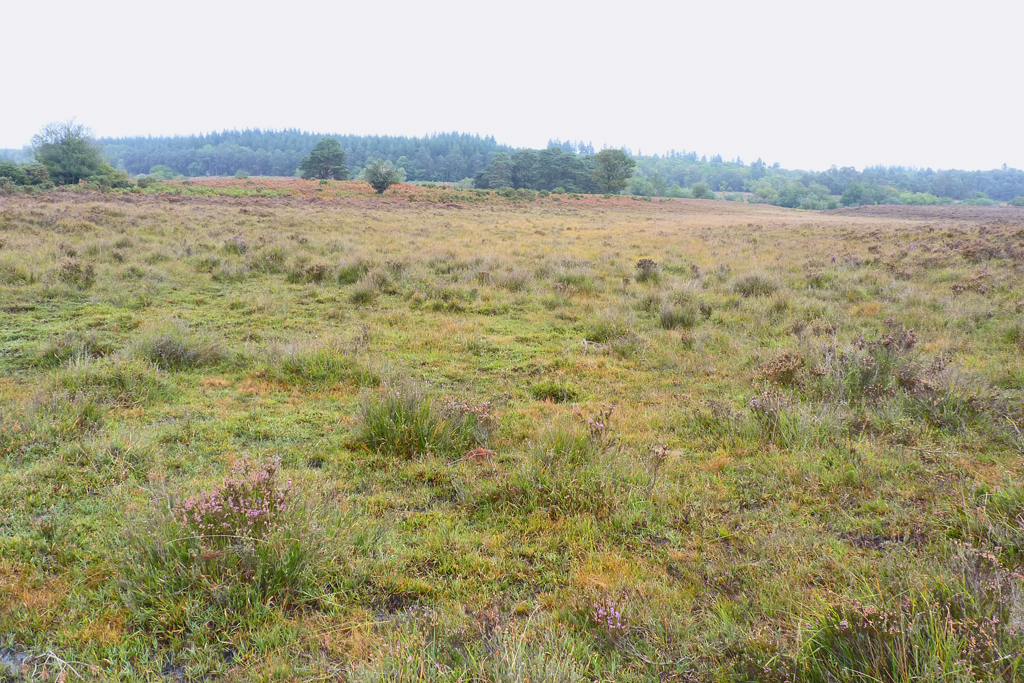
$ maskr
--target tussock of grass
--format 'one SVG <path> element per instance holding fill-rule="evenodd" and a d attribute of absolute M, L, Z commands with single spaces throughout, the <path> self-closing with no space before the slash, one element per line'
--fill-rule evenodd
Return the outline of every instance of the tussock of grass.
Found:
<path fill-rule="evenodd" d="M 630 310 L 614 308 L 606 310 L 587 323 L 584 332 L 584 337 L 589 341 L 601 343 L 607 343 L 616 338 L 623 337 L 633 332 L 637 324 L 636 317 Z"/>
<path fill-rule="evenodd" d="M 370 269 L 370 264 L 366 260 L 360 259 L 348 259 L 342 261 L 338 266 L 337 282 L 341 285 L 348 285 L 353 284 L 360 280 Z"/>
<path fill-rule="evenodd" d="M 852 599 L 834 607 L 822 617 L 808 635 L 802 652 L 806 666 L 802 679 L 815 683 L 827 683 L 852 677 L 907 683 L 929 679 L 937 671 L 946 672 L 946 680 L 965 681 L 1016 681 L 1024 674 L 1024 639 L 1012 629 L 1001 629 L 997 625 L 1018 619 L 1016 600 L 993 599 L 992 591 L 1006 590 L 1012 580 L 1005 568 L 969 550 L 951 562 L 965 573 L 946 577 L 949 583 L 903 597 L 901 601 L 887 604 L 886 598 L 877 594 L 866 599 Z M 976 583 L 985 573 L 988 589 Z"/>
<path fill-rule="evenodd" d="M 431 455 L 443 458 L 456 458 L 464 456 L 470 450 L 486 443 L 489 432 L 487 421 L 474 412 L 465 410 L 444 411 L 418 390 L 409 389 L 388 388 L 381 392 L 369 395 L 363 402 L 360 412 L 360 423 L 355 442 L 367 450 L 402 459 L 412 459 Z"/>
<path fill-rule="evenodd" d="M 127 539 L 119 567 L 123 599 L 129 610 L 131 625 L 167 642 L 188 642 L 200 647 L 217 645 L 219 633 L 226 633 L 237 627 L 237 615 L 245 613 L 247 619 L 257 623 L 269 617 L 280 607 L 287 608 L 303 604 L 317 589 L 308 567 L 309 559 L 316 552 L 290 529 L 285 528 L 256 541 L 241 541 L 212 549 L 198 536 L 186 533 L 171 518 L 156 518 Z"/>
<path fill-rule="evenodd" d="M 631 507 L 646 508 L 654 473 L 634 467 L 615 441 L 607 436 L 607 423 L 595 429 L 593 420 L 589 423 L 565 420 L 547 426 L 538 436 L 519 467 L 515 468 L 508 480 L 484 489 L 476 500 L 477 505 L 525 515 L 542 508 L 552 518 L 580 515 L 593 515 L 604 519 L 620 508 Z"/>
<path fill-rule="evenodd" d="M 281 246 L 274 245 L 263 248 L 249 254 L 247 258 L 247 267 L 254 272 L 268 274 L 277 274 L 285 272 L 288 256 L 288 252 Z"/>
<path fill-rule="evenodd" d="M 754 273 L 738 277 L 733 285 L 733 290 L 744 297 L 757 297 L 768 296 L 776 292 L 779 288 L 779 283 L 766 275 Z"/>
<path fill-rule="evenodd" d="M 662 327 L 666 329 L 675 329 L 679 328 L 688 329 L 695 327 L 700 322 L 701 318 L 700 314 L 696 307 L 685 305 L 678 305 L 674 306 L 665 306 L 660 309 L 659 316 L 659 321 Z"/>
<path fill-rule="evenodd" d="M 156 367 L 143 361 L 88 360 L 73 363 L 57 373 L 55 389 L 73 395 L 87 395 L 104 404 L 125 407 L 141 406 L 173 400 L 178 394 L 176 388 L 159 373 Z"/>
<path fill-rule="evenodd" d="M 579 400 L 580 396 L 579 391 L 564 381 L 546 380 L 535 384 L 531 389 L 531 393 L 535 399 L 543 401 L 550 401 L 556 403 L 571 403 Z"/>
<path fill-rule="evenodd" d="M 31 365 L 40 368 L 55 368 L 70 361 L 100 358 L 111 355 L 115 350 L 112 342 L 95 332 L 89 332 L 84 334 L 76 333 L 67 334 L 47 342 L 39 351 L 31 355 L 29 361 Z"/>
<path fill-rule="evenodd" d="M 321 389 L 339 385 L 352 385 L 362 387 L 375 386 L 380 383 L 380 376 L 368 368 L 350 352 L 346 350 L 337 342 L 320 343 L 310 344 L 298 344 L 275 351 L 271 355 L 271 360 L 264 364 L 263 371 L 267 377 L 283 382 L 303 384 Z"/>
<path fill-rule="evenodd" d="M 135 356 L 146 360 L 165 370 L 174 371 L 190 371 L 220 364 L 229 360 L 231 356 L 221 344 L 200 333 L 182 326 L 173 326 L 162 330 L 153 332 L 139 339 L 132 349 Z"/>

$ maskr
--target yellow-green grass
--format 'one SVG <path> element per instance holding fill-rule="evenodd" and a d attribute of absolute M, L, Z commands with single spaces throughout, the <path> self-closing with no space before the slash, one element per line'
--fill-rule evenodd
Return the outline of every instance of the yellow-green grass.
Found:
<path fill-rule="evenodd" d="M 329 186 L 327 195 L 219 196 L 48 194 L 0 198 L 0 647 L 34 671 L 107 680 L 855 680 L 1017 680 L 1024 615 L 1024 496 L 1022 492 L 1024 228 L 1014 217 L 901 219 L 822 214 L 727 202 L 549 197 L 526 201 L 410 190 L 376 199 Z M 280 481 L 292 480 L 287 507 L 273 531 L 214 545 L 175 515 L 184 500 L 223 483 L 240 459 L 281 460 Z M 413 397 L 393 430 L 383 408 L 395 396 Z M 596 622 L 595 611 L 614 601 L 623 629 Z"/>

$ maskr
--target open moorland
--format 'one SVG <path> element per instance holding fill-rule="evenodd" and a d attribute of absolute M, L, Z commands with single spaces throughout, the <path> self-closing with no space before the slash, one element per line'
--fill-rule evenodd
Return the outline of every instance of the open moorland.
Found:
<path fill-rule="evenodd" d="M 361 182 L 227 179 L 169 184 L 149 193 L 53 192 L 0 196 L 0 680 L 593 681 L 1018 681 L 1024 678 L 1024 211 L 999 207 L 880 207 L 819 213 L 732 202 L 458 191 L 400 185 L 378 198 Z"/>

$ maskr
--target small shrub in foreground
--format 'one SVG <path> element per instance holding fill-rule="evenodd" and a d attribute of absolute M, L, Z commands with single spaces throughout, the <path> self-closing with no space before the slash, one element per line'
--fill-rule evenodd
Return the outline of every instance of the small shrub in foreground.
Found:
<path fill-rule="evenodd" d="M 811 633 L 804 645 L 806 661 L 804 680 L 810 683 L 828 683 L 839 680 L 872 680 L 899 683 L 928 680 L 973 681 L 977 680 L 1010 682 L 1019 680 L 1024 671 L 1024 642 L 1018 626 L 1013 625 L 1012 601 L 994 600 L 991 589 L 986 588 L 980 593 L 961 583 L 939 586 L 912 597 L 906 596 L 894 604 L 880 605 L 854 599 L 834 607 Z"/>
<path fill-rule="evenodd" d="M 636 270 L 634 278 L 636 282 L 641 283 L 648 283 L 646 282 L 656 283 L 660 282 L 661 276 L 658 264 L 653 260 L 649 258 L 640 258 L 636 264 Z"/>
<path fill-rule="evenodd" d="M 230 475 L 221 483 L 206 491 L 186 499 L 174 508 L 174 518 L 181 526 L 208 541 L 220 542 L 244 536 L 258 538 L 278 528 L 280 516 L 285 512 L 291 481 L 280 485 L 277 477 L 280 463 L 277 459 L 255 464 L 246 457 L 234 465 Z"/>
<path fill-rule="evenodd" d="M 81 261 L 75 258 L 69 258 L 60 262 L 57 267 L 57 276 L 60 281 L 64 283 L 82 290 L 86 290 L 94 284 L 96 275 L 95 270 L 95 266 L 91 263 Z"/>

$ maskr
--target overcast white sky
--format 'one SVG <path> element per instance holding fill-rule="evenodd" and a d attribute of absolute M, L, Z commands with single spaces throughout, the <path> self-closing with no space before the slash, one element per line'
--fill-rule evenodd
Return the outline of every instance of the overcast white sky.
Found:
<path fill-rule="evenodd" d="M 542 147 L 554 136 L 659 155 L 671 148 L 819 170 L 830 166 L 892 164 L 939 168 L 991 169 L 1003 164 L 1024 169 L 1023 0 L 906 0 L 670 2 L 383 2 L 87 1 L 34 3 L 0 0 L 0 27 L 7 64 L 0 82 L 0 147 L 22 147 L 45 123 L 75 117 L 100 136 L 189 134 L 234 128 L 297 128 L 317 132 L 412 135 L 453 130 L 488 135 L 513 146 Z"/>

